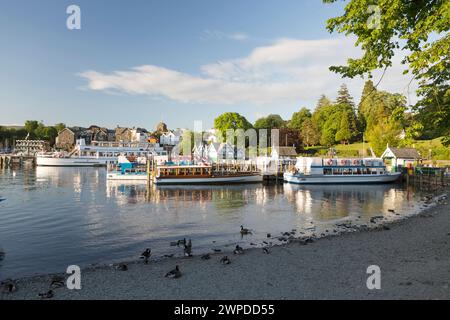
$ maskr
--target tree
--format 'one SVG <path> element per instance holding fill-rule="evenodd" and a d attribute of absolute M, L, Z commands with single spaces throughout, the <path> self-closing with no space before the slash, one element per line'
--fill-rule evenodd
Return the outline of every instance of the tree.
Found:
<path fill-rule="evenodd" d="M 328 118 L 324 124 L 321 133 L 320 143 L 324 146 L 331 146 L 335 144 L 336 140 L 336 134 L 339 129 L 340 123 L 340 114 L 337 112 L 331 112 Z M 334 107 L 336 110 L 336 106 L 331 106 Z"/>
<path fill-rule="evenodd" d="M 39 122 L 35 120 L 27 120 L 24 125 L 25 129 L 29 135 L 29 136 L 31 139 L 35 138 L 35 131 L 37 130 L 39 126 Z"/>
<path fill-rule="evenodd" d="M 309 117 L 303 121 L 300 133 L 301 139 L 306 146 L 312 146 L 317 145 L 320 141 L 320 133 L 316 126 Z"/>
<path fill-rule="evenodd" d="M 341 120 L 339 129 L 336 133 L 335 140 L 343 142 L 344 144 L 349 142 L 348 141 L 353 137 L 353 133 L 351 131 L 349 119 L 350 115 L 348 113 L 344 113 L 341 117 Z"/>
<path fill-rule="evenodd" d="M 377 1 L 375 6 L 368 6 L 367 0 L 350 0 L 346 6 L 344 15 L 327 20 L 327 29 L 331 32 L 336 32 L 356 35 L 356 44 L 360 46 L 363 51 L 362 57 L 348 59 L 346 66 L 330 66 L 330 70 L 349 78 L 366 75 L 370 77 L 373 70 L 380 69 L 386 69 L 392 65 L 392 59 L 397 49 L 405 52 L 405 56 L 402 62 L 405 66 L 405 73 L 412 73 L 412 79 L 416 79 L 419 84 L 418 95 L 422 98 L 412 108 L 424 116 L 419 117 L 425 127 L 435 125 L 444 126 L 450 122 L 450 112 L 448 107 L 446 95 L 450 87 L 450 32 L 450 2 L 446 0 L 423 0 L 407 1 L 403 0 Z M 450 145 L 450 130 L 444 130 L 444 143 Z M 322 0 L 326 3 L 333 3 L 337 0 Z"/>
<path fill-rule="evenodd" d="M 370 109 L 373 104 L 373 97 L 376 95 L 377 91 L 371 80 L 365 82 L 360 101 L 359 105 L 357 110 L 358 128 L 360 132 L 364 132 L 366 128 L 367 123 L 366 118 L 370 111 Z"/>
<path fill-rule="evenodd" d="M 336 100 L 336 104 L 347 106 L 353 109 L 354 107 L 353 97 L 350 94 L 346 85 L 344 84 L 342 84 L 338 92 L 337 98 Z"/>
<path fill-rule="evenodd" d="M 313 123 L 317 126 L 318 130 L 321 131 L 323 126 L 327 119 L 333 106 L 332 102 L 324 95 L 323 94 L 320 98 L 312 115 L 312 119 Z"/>
<path fill-rule="evenodd" d="M 54 126 L 58 133 L 67 127 L 66 126 L 64 123 L 56 123 L 58 124 L 54 124 L 56 125 Z"/>
<path fill-rule="evenodd" d="M 255 122 L 254 127 L 256 129 L 265 129 L 270 130 L 274 128 L 278 129 L 283 128 L 286 126 L 286 121 L 283 120 L 280 115 L 275 114 L 271 114 L 271 115 L 259 119 Z"/>
<path fill-rule="evenodd" d="M 312 115 L 310 110 L 305 107 L 302 107 L 298 112 L 294 112 L 289 123 L 289 128 L 293 129 L 297 129 L 300 130 L 305 120 L 310 119 Z"/>
<path fill-rule="evenodd" d="M 252 123 L 248 122 L 246 118 L 238 113 L 232 112 L 227 112 L 214 119 L 214 128 L 220 131 L 224 135 L 228 129 L 234 129 L 232 130 L 240 129 L 247 130 L 252 128 Z"/>

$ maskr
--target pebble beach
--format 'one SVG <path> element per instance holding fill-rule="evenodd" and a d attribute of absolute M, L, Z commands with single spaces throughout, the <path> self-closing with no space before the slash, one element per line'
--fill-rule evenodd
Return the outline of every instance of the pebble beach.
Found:
<path fill-rule="evenodd" d="M 379 223 L 370 228 L 362 228 L 343 233 L 318 239 L 292 238 L 287 244 L 270 247 L 267 254 L 260 248 L 246 249 L 243 254 L 236 255 L 231 252 L 212 253 L 207 260 L 195 255 L 195 245 L 193 257 L 161 259 L 144 264 L 142 260 L 123 262 L 127 265 L 126 272 L 114 265 L 95 266 L 82 269 L 81 277 L 82 290 L 69 290 L 65 286 L 54 289 L 52 299 L 247 299 L 450 299 L 450 257 L 448 253 L 450 246 L 450 208 L 446 193 L 438 198 L 426 200 L 422 211 L 415 216 L 392 223 Z M 12 293 L 2 293 L 1 299 L 42 299 L 38 294 L 48 291 L 54 275 L 43 275 L 14 280 L 17 290 Z M 381 271 L 381 289 L 369 290 L 366 285 L 369 265 L 378 265 Z M 177 279 L 170 279 L 163 276 L 173 269 L 177 264 L 183 275 Z M 225 254 L 232 262 L 226 265 L 219 263 Z"/>

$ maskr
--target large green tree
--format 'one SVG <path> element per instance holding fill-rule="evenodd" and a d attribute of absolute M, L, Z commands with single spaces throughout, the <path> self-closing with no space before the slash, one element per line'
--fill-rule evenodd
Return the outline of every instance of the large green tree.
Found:
<path fill-rule="evenodd" d="M 317 127 L 310 118 L 308 118 L 303 121 L 302 126 L 300 130 L 300 137 L 304 145 L 308 146 L 312 146 L 316 145 L 320 142 L 320 138 L 321 136 L 319 131 Z"/>
<path fill-rule="evenodd" d="M 291 119 L 289 123 L 289 128 L 294 129 L 301 130 L 303 124 L 305 120 L 310 119 L 312 115 L 310 110 L 306 107 L 302 107 L 298 112 L 294 112 Z"/>
<path fill-rule="evenodd" d="M 450 144 L 450 109 L 448 103 L 448 93 L 450 86 L 450 20 L 450 0 L 416 0 L 412 1 L 400 0 L 348 0 L 343 15 L 328 20 L 327 29 L 331 32 L 337 32 L 356 36 L 356 44 L 363 50 L 363 55 L 358 58 L 349 58 L 345 66 L 333 66 L 329 68 L 345 77 L 352 78 L 356 76 L 371 75 L 372 70 L 381 69 L 385 70 L 392 65 L 392 60 L 397 50 L 401 50 L 406 54 L 402 62 L 405 66 L 405 73 L 410 73 L 419 84 L 418 94 L 420 99 L 413 109 L 423 115 L 418 118 L 423 121 L 423 126 L 440 126 L 444 135 L 444 143 Z M 338 0 L 322 0 L 326 3 L 333 3 Z"/>
<path fill-rule="evenodd" d="M 286 125 L 286 121 L 283 120 L 280 115 L 275 114 L 271 114 L 266 117 L 260 118 L 255 122 L 254 127 L 256 129 L 266 129 L 270 130 L 275 128 L 277 129 L 284 128 Z"/>
<path fill-rule="evenodd" d="M 251 123 L 243 116 L 238 113 L 232 112 L 228 112 L 222 114 L 214 119 L 214 128 L 218 130 L 222 133 L 224 139 L 227 130 L 232 129 L 234 130 L 239 129 L 247 130 L 253 127 Z"/>

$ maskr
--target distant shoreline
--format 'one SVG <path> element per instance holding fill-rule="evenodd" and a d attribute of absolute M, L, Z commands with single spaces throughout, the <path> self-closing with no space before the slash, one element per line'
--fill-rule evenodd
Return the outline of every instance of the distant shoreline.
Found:
<path fill-rule="evenodd" d="M 59 288 L 54 290 L 54 299 L 303 299 L 341 299 L 400 299 L 404 298 L 421 299 L 450 299 L 450 290 L 448 245 L 450 241 L 450 206 L 445 198 L 450 194 L 447 188 L 444 198 L 430 200 L 430 206 L 414 216 L 394 222 L 367 231 L 344 233 L 337 236 L 328 236 L 304 245 L 304 241 L 294 240 L 290 243 L 269 248 L 270 254 L 264 254 L 260 248 L 247 249 L 243 255 L 228 253 L 211 254 L 211 260 L 202 260 L 199 255 L 191 258 L 169 258 L 144 264 L 140 261 L 128 262 L 128 271 L 119 271 L 109 265 L 87 267 L 82 270 L 82 289 L 78 291 Z M 1 299 L 39 299 L 38 293 L 48 291 L 52 275 L 44 275 L 17 279 L 18 292 L 3 295 Z M 381 267 L 382 290 L 368 290 L 366 286 L 366 268 L 373 264 Z M 179 279 L 169 279 L 163 277 L 166 272 L 172 269 L 178 264 L 184 276 Z M 222 265 L 218 262 L 226 254 L 232 261 L 231 265 Z"/>

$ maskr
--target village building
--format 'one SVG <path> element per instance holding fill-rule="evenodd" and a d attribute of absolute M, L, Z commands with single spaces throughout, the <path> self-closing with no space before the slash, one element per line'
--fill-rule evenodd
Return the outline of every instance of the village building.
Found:
<path fill-rule="evenodd" d="M 134 128 L 132 129 L 131 130 L 131 142 L 145 143 L 148 142 L 149 138 L 149 134 L 147 130 L 142 128 Z"/>
<path fill-rule="evenodd" d="M 67 127 L 66 127 L 58 133 L 58 135 L 56 138 L 55 143 L 55 147 L 58 149 L 70 150 L 75 146 L 76 140 L 76 135 L 75 131 Z"/>
<path fill-rule="evenodd" d="M 109 133 L 107 128 L 103 128 L 95 125 L 91 125 L 90 127 L 86 129 L 88 136 L 89 134 L 89 139 L 88 139 L 90 142 L 95 141 L 109 141 Z"/>
<path fill-rule="evenodd" d="M 66 151 L 72 150 L 75 145 L 77 140 L 83 139 L 86 144 L 90 144 L 94 141 L 114 141 L 114 132 L 105 128 L 94 125 L 92 125 L 88 128 L 78 127 L 67 127 L 60 131 L 57 136 L 55 140 L 55 147 L 58 149 L 68 150 Z"/>
<path fill-rule="evenodd" d="M 297 152 L 295 147 L 291 146 L 273 146 L 271 149 L 271 158 L 275 160 L 283 160 L 281 161 L 288 160 L 295 160 L 297 156 Z"/>
<path fill-rule="evenodd" d="M 115 141 L 117 142 L 121 142 L 125 143 L 130 142 L 132 141 L 132 137 L 133 133 L 132 134 L 132 129 L 125 127 L 120 127 L 118 126 L 115 130 Z"/>
<path fill-rule="evenodd" d="M 164 146 L 174 146 L 178 144 L 180 142 L 181 136 L 174 133 L 175 132 L 170 131 L 168 132 L 162 133 L 160 137 L 160 144 Z"/>
<path fill-rule="evenodd" d="M 389 169 L 394 169 L 396 172 L 398 168 L 412 166 L 416 165 L 421 159 L 420 153 L 414 148 L 398 148 L 387 146 L 386 150 L 382 153 L 381 157 L 384 161 Z"/>

